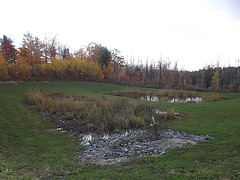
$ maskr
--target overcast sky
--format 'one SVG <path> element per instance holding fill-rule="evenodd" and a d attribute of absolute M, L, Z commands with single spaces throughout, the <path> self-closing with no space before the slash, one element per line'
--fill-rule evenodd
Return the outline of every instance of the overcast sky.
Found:
<path fill-rule="evenodd" d="M 115 48 L 119 49 L 126 58 L 134 57 L 136 59 L 159 61 L 160 57 L 168 59 L 173 62 L 178 61 L 179 67 L 188 70 L 197 70 L 208 64 L 215 64 L 219 58 L 220 65 L 228 66 L 230 61 L 231 66 L 237 66 L 240 58 L 240 0 L 133 0 L 40 0 L 1 0 L 1 8 L 0 13 L 1 17 L 0 36 L 5 35 L 9 36 L 15 42 L 16 48 L 21 44 L 24 33 L 28 32 L 42 39 L 45 36 L 52 36 L 57 35 L 58 41 L 69 46 L 74 50 L 76 50 L 91 42 L 96 42 L 111 49 Z"/>

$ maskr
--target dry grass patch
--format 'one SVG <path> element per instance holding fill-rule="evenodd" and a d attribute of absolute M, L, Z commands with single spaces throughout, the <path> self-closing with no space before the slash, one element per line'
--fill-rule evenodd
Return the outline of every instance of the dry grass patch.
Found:
<path fill-rule="evenodd" d="M 145 128 L 159 128 L 163 128 L 166 120 L 172 119 L 176 118 L 173 110 L 169 111 L 165 113 L 158 113 L 155 108 L 143 103 L 138 103 L 134 101 L 130 101 L 117 99 L 95 98 L 85 97 L 79 97 L 52 92 L 33 91 L 26 94 L 24 99 L 29 103 L 34 104 L 38 110 L 43 111 L 49 111 L 50 113 L 65 117 L 65 119 L 77 119 L 80 125 L 85 125 L 89 131 L 93 131 L 102 134 L 106 132 L 118 132 L 126 129 Z"/>

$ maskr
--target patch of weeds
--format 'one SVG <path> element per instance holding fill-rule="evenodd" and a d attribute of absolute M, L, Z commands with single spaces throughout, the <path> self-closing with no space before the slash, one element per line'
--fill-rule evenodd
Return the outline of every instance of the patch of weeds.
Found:
<path fill-rule="evenodd" d="M 119 145 L 118 144 L 114 144 L 110 147 L 115 150 L 118 149 Z"/>
<path fill-rule="evenodd" d="M 144 139 L 141 137 L 137 137 L 136 140 L 138 142 L 143 142 Z"/>
<path fill-rule="evenodd" d="M 153 122 L 153 118 L 154 118 L 159 127 L 163 127 L 163 121 L 168 120 L 174 118 L 174 112 L 170 112 L 162 115 L 157 113 L 155 108 L 147 104 L 136 102 L 132 103 L 131 101 L 116 99 L 97 98 L 83 97 L 76 97 L 68 95 L 58 94 L 56 92 L 53 94 L 45 92 L 35 91 L 26 94 L 25 98 L 27 102 L 37 105 L 35 106 L 41 111 L 48 111 L 69 120 L 72 119 L 77 119 L 79 123 L 86 126 L 89 131 L 97 132 L 101 134 L 112 132 L 117 132 L 128 129 L 143 128 L 141 127 L 148 128 Z"/>
<path fill-rule="evenodd" d="M 68 112 L 66 115 L 66 118 L 70 120 L 70 119 L 74 119 L 74 114 L 72 112 Z"/>
<path fill-rule="evenodd" d="M 135 117 L 134 117 L 132 121 L 130 122 L 132 122 L 132 126 L 137 127 L 143 127 L 144 125 L 144 119 L 143 118 Z"/>
<path fill-rule="evenodd" d="M 215 93 L 211 92 L 213 93 L 207 93 L 202 95 L 202 97 L 205 102 L 209 102 L 218 101 L 220 98 L 219 94 Z"/>

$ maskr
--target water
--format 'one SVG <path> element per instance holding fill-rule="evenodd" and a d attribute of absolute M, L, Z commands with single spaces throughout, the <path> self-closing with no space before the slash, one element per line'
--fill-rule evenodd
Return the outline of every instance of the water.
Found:
<path fill-rule="evenodd" d="M 183 99 L 178 98 L 174 98 L 170 100 L 167 98 L 158 98 L 157 96 L 153 95 L 149 96 L 151 95 L 146 95 L 148 96 L 143 97 L 145 96 L 141 96 L 140 99 L 143 100 L 151 101 L 160 102 L 178 103 L 200 103 L 204 102 L 202 98 L 200 97 L 190 98 L 190 97 Z"/>
<path fill-rule="evenodd" d="M 123 137 L 127 136 L 132 133 L 132 130 L 126 130 L 121 133 L 115 134 L 109 134 L 107 133 L 102 136 L 100 136 L 94 133 L 86 134 L 82 137 L 82 140 L 85 141 L 89 142 L 93 140 L 94 139 L 99 138 L 97 139 L 102 139 L 107 140 L 111 138 L 112 136 L 116 136 Z"/>
<path fill-rule="evenodd" d="M 162 115 L 167 114 L 167 111 L 159 110 L 161 109 L 156 109 L 156 111 L 155 109 L 156 113 Z"/>
<path fill-rule="evenodd" d="M 82 141 L 88 141 L 88 142 L 92 140 L 94 135 L 91 133 L 92 134 L 88 134 L 84 135 L 82 139 L 84 140 Z"/>

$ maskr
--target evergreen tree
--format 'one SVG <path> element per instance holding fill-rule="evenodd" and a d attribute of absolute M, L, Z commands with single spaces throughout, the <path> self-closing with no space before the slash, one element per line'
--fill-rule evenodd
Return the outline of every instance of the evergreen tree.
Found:
<path fill-rule="evenodd" d="M 15 63 L 16 57 L 16 50 L 13 44 L 13 41 L 11 39 L 4 35 L 3 38 L 4 39 L 1 39 L 0 51 L 4 54 L 3 55 L 4 59 L 9 63 Z"/>
<path fill-rule="evenodd" d="M 211 81 L 214 73 L 213 68 L 214 67 L 209 66 L 205 69 L 204 70 L 203 74 L 204 76 L 204 87 L 207 88 L 211 87 Z"/>

